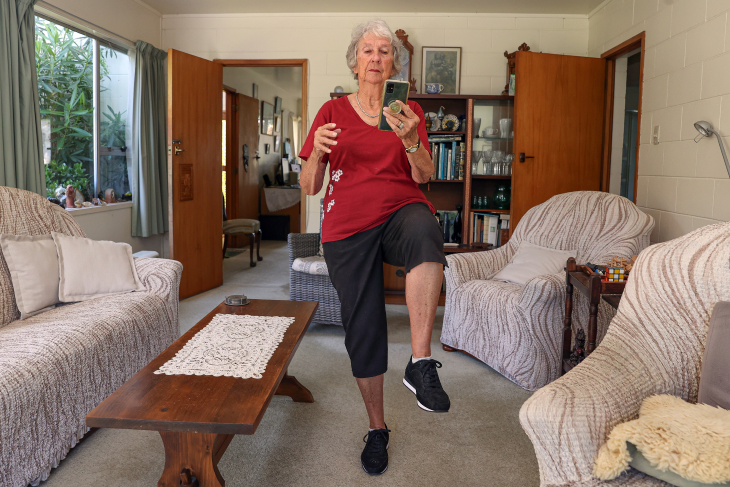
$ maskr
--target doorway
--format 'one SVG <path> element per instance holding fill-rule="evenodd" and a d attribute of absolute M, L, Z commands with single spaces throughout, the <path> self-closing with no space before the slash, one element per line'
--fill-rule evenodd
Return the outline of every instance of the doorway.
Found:
<path fill-rule="evenodd" d="M 602 190 L 628 198 L 635 203 L 637 187 L 641 112 L 641 101 L 643 77 L 644 43 L 645 36 L 643 32 L 618 46 L 606 52 L 601 57 L 607 60 L 606 98 L 605 113 Z"/>
<path fill-rule="evenodd" d="M 305 231 L 302 222 L 306 216 L 305 196 L 298 185 L 297 175 L 293 173 L 291 164 L 295 159 L 303 138 L 301 131 L 306 128 L 307 92 L 307 60 L 215 60 L 223 69 L 223 81 L 230 108 L 225 115 L 227 127 L 225 141 L 226 152 L 227 200 L 226 208 L 230 218 L 253 218 L 261 221 L 264 239 L 273 237 L 272 222 L 278 230 L 279 222 L 288 221 L 288 231 L 280 231 L 277 239 L 286 239 L 286 233 Z M 298 198 L 299 202 L 280 210 L 268 208 L 267 195 L 270 203 L 270 190 L 264 190 L 270 183 L 276 190 L 287 189 L 287 200 Z M 268 225 L 269 231 L 263 229 Z"/>

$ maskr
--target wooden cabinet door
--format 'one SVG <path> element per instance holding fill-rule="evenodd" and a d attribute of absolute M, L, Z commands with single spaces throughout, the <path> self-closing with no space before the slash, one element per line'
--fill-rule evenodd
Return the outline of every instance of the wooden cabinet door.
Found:
<path fill-rule="evenodd" d="M 518 52 L 516 60 L 516 84 L 514 125 L 515 137 L 514 145 L 516 157 L 513 166 L 511 213 L 511 230 L 515 228 L 522 216 L 531 208 L 558 194 L 581 190 L 600 190 L 601 179 L 606 63 L 604 59 L 526 52 Z M 525 162 L 520 162 L 520 153 L 526 154 Z"/>
<path fill-rule="evenodd" d="M 168 55 L 168 160 L 170 211 L 170 258 L 181 262 L 184 266 L 180 288 L 180 298 L 185 298 L 222 285 L 222 202 L 221 193 L 222 133 L 221 115 L 222 65 L 178 51 L 170 49 Z"/>

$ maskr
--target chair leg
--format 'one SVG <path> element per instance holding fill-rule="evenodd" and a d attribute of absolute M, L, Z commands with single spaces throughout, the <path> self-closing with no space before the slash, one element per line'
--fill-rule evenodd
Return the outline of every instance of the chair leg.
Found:
<path fill-rule="evenodd" d="M 262 236 L 262 232 L 260 229 L 256 234 L 256 239 L 255 237 L 256 245 L 256 249 L 257 259 L 258 261 L 262 261 L 263 259 L 260 255 L 260 247 Z"/>
<path fill-rule="evenodd" d="M 255 235 L 256 234 L 252 233 L 248 235 L 250 243 L 250 267 L 254 267 L 256 266 L 256 262 L 254 260 L 254 251 Z"/>
<path fill-rule="evenodd" d="M 228 245 L 229 239 L 229 235 L 225 235 L 224 237 L 223 252 L 223 258 L 225 258 L 226 253 Z"/>

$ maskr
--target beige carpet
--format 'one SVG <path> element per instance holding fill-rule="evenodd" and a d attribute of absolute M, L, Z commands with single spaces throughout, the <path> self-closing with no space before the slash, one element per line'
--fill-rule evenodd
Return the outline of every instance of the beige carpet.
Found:
<path fill-rule="evenodd" d="M 443 309 L 439 308 L 433 340 L 433 356 L 444 364 L 439 374 L 452 402 L 451 412 L 444 414 L 428 413 L 417 408 L 415 396 L 402 385 L 403 370 L 410 355 L 408 316 L 406 306 L 388 306 L 390 370 L 385 379 L 386 420 L 391 432 L 389 470 L 381 477 L 370 477 L 362 471 L 359 459 L 368 425 L 366 413 L 350 370 L 340 327 L 313 324 L 292 361 L 290 371 L 314 394 L 315 404 L 295 404 L 289 398 L 275 397 L 254 436 L 236 436 L 218 466 L 228 486 L 392 486 L 439 487 L 453 486 L 526 487 L 539 485 L 537 464 L 531 443 L 519 425 L 518 410 L 530 394 L 505 379 L 483 364 L 462 354 L 449 354 L 440 349 L 439 338 Z M 47 487 L 108 486 L 155 486 L 164 465 L 163 445 L 157 433 L 144 431 L 100 430 L 74 449 L 42 486 Z M 288 256 L 285 242 L 265 242 L 261 243 L 264 261 L 249 269 L 247 252 L 224 261 L 224 286 L 181 302 L 180 307 L 181 332 L 187 330 L 221 301 L 226 294 L 243 292 L 251 298 L 288 299 Z"/>

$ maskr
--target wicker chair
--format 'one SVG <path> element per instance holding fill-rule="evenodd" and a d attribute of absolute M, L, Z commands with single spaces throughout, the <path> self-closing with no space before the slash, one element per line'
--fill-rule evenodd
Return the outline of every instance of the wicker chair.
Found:
<path fill-rule="evenodd" d="M 326 324 L 342 325 L 339 298 L 328 276 L 314 275 L 292 270 L 293 261 L 297 258 L 310 257 L 318 254 L 320 234 L 312 233 L 306 234 L 289 234 L 288 239 L 290 282 L 290 300 L 301 301 L 319 301 L 319 307 L 313 319 L 314 322 Z"/>

